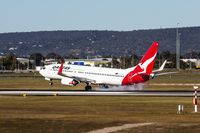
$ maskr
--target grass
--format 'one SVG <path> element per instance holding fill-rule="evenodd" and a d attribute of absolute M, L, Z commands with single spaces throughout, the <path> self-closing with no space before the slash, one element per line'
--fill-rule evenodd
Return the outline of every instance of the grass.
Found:
<path fill-rule="evenodd" d="M 85 132 L 111 126 L 117 126 L 129 123 L 140 123 L 151 122 L 155 124 L 147 126 L 118 131 L 119 133 L 132 132 L 162 133 L 179 132 L 200 132 L 200 124 L 199 113 L 193 113 L 193 99 L 185 97 L 147 97 L 115 96 L 69 96 L 65 97 L 59 96 L 51 96 L 53 97 L 46 96 L 42 97 L 42 96 L 37 97 L 29 96 L 25 98 L 21 96 L 0 96 L 0 132 L 5 133 L 36 133 L 34 132 L 41 133 L 47 132 L 54 133 L 60 133 L 64 132 L 73 133 Z M 0 89 L 84 89 L 84 84 L 80 84 L 75 87 L 62 86 L 59 81 L 54 81 L 54 86 L 49 86 L 47 81 L 44 80 L 44 78 L 37 74 L 0 74 Z M 155 89 L 166 90 L 170 89 L 175 90 L 182 89 L 189 90 L 193 90 L 192 86 L 174 86 L 150 85 L 157 83 L 199 83 L 200 75 L 199 71 L 183 71 L 178 74 L 161 76 L 150 81 L 145 85 L 145 89 Z M 184 105 L 184 110 L 181 114 L 177 114 L 177 106 L 180 104 Z"/>
<path fill-rule="evenodd" d="M 25 98 L 21 97 L 7 97 L 3 96 L 5 97 L 0 97 L 0 132 L 7 133 L 16 132 L 23 133 L 27 132 L 32 133 L 36 132 L 40 133 L 45 132 L 63 132 L 74 133 L 85 132 L 105 127 L 122 125 L 128 123 L 140 123 L 151 122 L 155 123 L 153 125 L 126 130 L 120 132 L 155 132 L 156 130 L 161 128 L 163 130 L 158 130 L 160 132 L 175 132 L 184 130 L 185 132 L 196 131 L 200 131 L 199 125 L 200 119 L 197 119 L 200 115 L 199 113 L 192 113 L 193 109 L 192 98 L 186 98 L 144 97 L 130 97 L 114 96 L 110 97 L 102 96 L 89 96 L 59 97 L 55 96 L 49 97 L 33 97 L 29 96 Z M 177 114 L 177 106 L 180 104 L 184 105 L 184 110 L 181 114 Z M 184 124 L 186 128 L 182 128 Z"/>
<path fill-rule="evenodd" d="M 9 73 L 11 74 L 0 74 L 0 89 L 29 89 L 33 90 L 46 89 L 59 89 L 63 90 L 61 89 L 82 90 L 80 89 L 84 90 L 85 85 L 83 84 L 79 84 L 76 86 L 75 87 L 65 86 L 61 84 L 60 80 L 53 80 L 54 85 L 52 86 L 49 85 L 49 81 L 45 80 L 41 75 L 37 73 L 35 74 L 31 73 L 27 74 L 15 74 Z"/>

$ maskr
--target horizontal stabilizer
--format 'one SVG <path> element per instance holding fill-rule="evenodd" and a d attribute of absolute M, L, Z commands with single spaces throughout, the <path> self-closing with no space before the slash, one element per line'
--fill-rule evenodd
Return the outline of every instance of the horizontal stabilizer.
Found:
<path fill-rule="evenodd" d="M 167 72 L 163 73 L 154 73 L 154 76 L 158 76 L 162 75 L 173 74 L 180 73 L 178 72 Z"/>

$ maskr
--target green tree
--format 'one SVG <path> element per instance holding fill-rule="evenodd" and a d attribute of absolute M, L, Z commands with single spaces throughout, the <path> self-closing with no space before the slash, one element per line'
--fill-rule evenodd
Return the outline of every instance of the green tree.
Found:
<path fill-rule="evenodd" d="M 53 59 L 59 63 L 63 62 L 64 58 L 63 60 L 63 57 L 57 54 L 53 53 L 48 53 L 45 58 L 48 59 Z"/>
<path fill-rule="evenodd" d="M 53 53 L 48 53 L 45 58 L 47 59 L 51 59 L 60 60 L 62 57 L 60 55 Z"/>
<path fill-rule="evenodd" d="M 3 57 L 3 65 L 4 65 L 6 70 L 14 70 L 16 67 L 16 65 L 18 62 L 15 55 L 11 53 L 12 54 L 8 54 L 4 59 Z"/>
<path fill-rule="evenodd" d="M 119 63 L 116 57 L 112 57 L 112 63 L 110 65 L 112 64 L 112 67 L 117 68 L 121 67 L 120 66 L 120 61 Z"/>
<path fill-rule="evenodd" d="M 0 57 L 0 70 L 3 70 L 3 57 Z"/>

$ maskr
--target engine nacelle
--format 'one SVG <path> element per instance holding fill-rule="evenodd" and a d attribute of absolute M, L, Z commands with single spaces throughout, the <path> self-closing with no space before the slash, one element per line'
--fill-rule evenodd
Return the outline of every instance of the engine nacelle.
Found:
<path fill-rule="evenodd" d="M 74 86 L 78 84 L 79 83 L 75 80 L 71 78 L 70 78 L 65 77 L 61 79 L 61 84 L 70 86 Z"/>
<path fill-rule="evenodd" d="M 155 74 L 152 73 L 152 75 L 151 73 L 149 79 L 153 79 L 155 75 Z"/>
<path fill-rule="evenodd" d="M 141 78 L 142 77 L 144 81 L 150 80 L 154 78 L 154 74 L 147 75 L 143 74 L 141 74 Z"/>

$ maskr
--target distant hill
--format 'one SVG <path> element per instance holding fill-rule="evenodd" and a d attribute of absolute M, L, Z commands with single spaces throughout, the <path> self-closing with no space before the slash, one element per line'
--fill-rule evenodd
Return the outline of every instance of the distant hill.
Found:
<path fill-rule="evenodd" d="M 159 52 L 168 50 L 172 53 L 176 52 L 175 51 L 176 35 L 176 28 L 171 28 L 167 29 L 160 29 L 146 30 L 124 31 L 46 31 L 32 32 L 10 33 L 0 33 L 0 55 L 4 55 L 8 53 L 14 53 L 18 56 L 26 56 L 36 52 L 43 53 L 41 54 L 46 55 L 53 52 L 62 55 L 69 55 L 71 54 L 77 56 L 92 56 L 99 55 L 104 56 L 108 55 L 117 56 L 121 56 L 134 54 L 141 55 L 145 53 L 150 46 L 153 41 L 160 41 Z M 188 27 L 184 28 L 180 28 L 179 31 L 181 34 L 181 54 L 183 54 L 194 51 L 195 52 L 200 52 L 200 27 Z"/>

